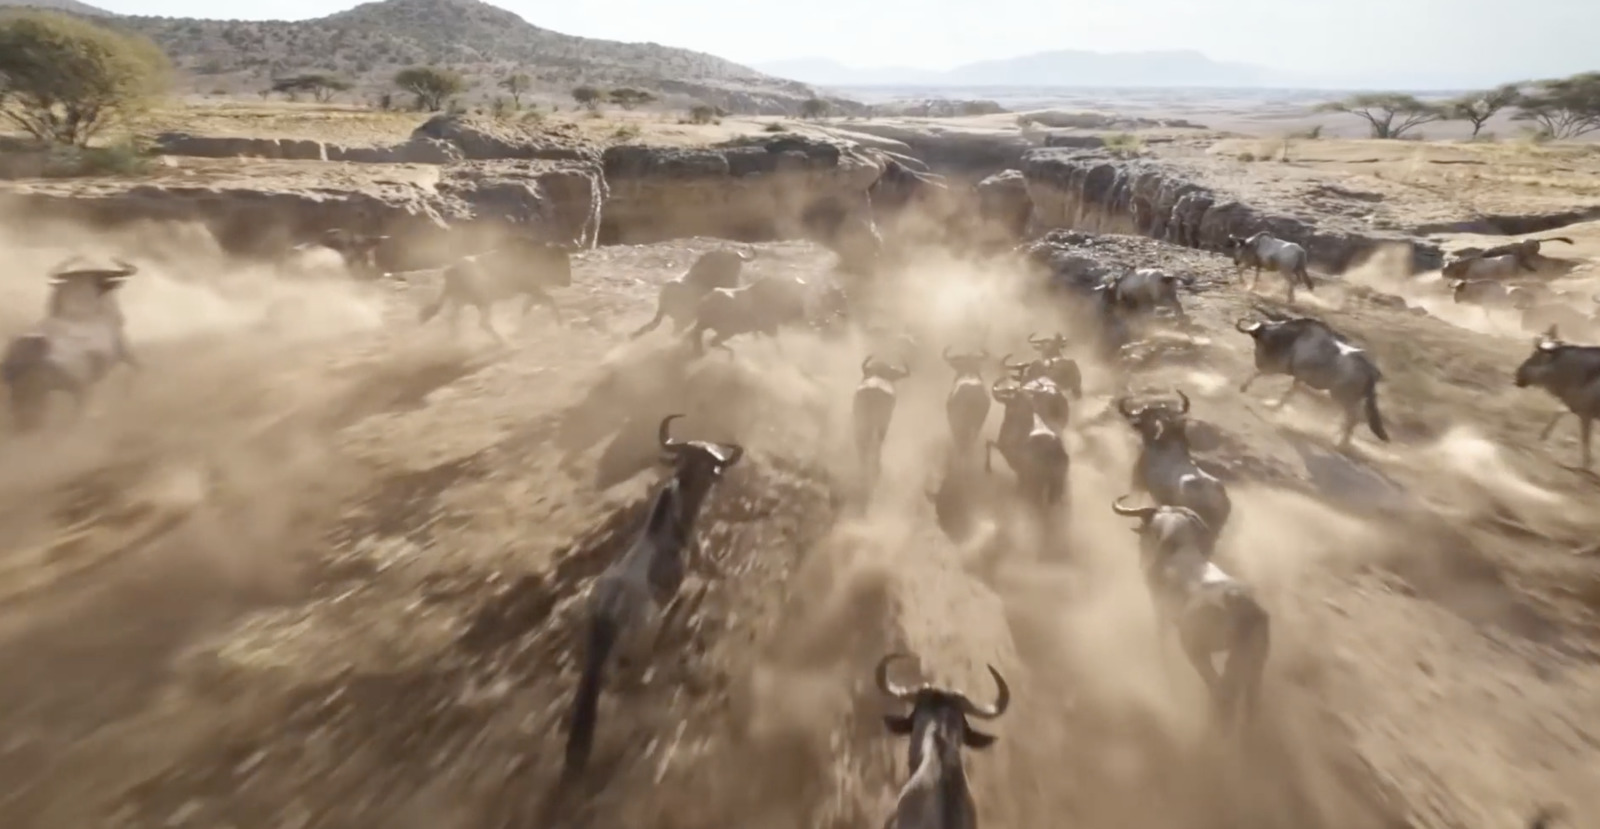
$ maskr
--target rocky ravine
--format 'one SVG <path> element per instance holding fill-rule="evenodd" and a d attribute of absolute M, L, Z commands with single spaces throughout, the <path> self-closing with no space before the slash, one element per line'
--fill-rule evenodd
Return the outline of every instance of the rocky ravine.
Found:
<path fill-rule="evenodd" d="M 1038 147 L 1020 134 L 921 124 L 850 124 L 736 139 L 709 147 L 595 146 L 569 128 L 507 125 L 481 119 L 440 116 L 422 125 L 408 141 L 391 147 L 352 148 L 310 141 L 166 135 L 159 145 L 181 172 L 96 184 L 13 183 L 6 196 L 24 215 L 87 214 L 103 222 L 138 217 L 201 218 L 236 252 L 272 253 L 334 225 L 406 235 L 429 252 L 416 258 L 417 268 L 432 260 L 438 228 L 480 224 L 535 226 L 548 238 L 593 244 L 644 243 L 694 235 L 751 241 L 808 237 L 834 244 L 845 220 L 871 213 L 880 224 L 913 201 L 887 202 L 875 189 L 888 171 L 909 169 L 950 175 L 946 198 L 913 200 L 981 242 L 1007 241 L 1057 228 L 1136 233 L 1199 249 L 1221 251 L 1228 236 L 1265 230 L 1307 246 L 1315 270 L 1339 274 L 1384 245 L 1409 247 L 1413 272 L 1440 266 L 1440 247 L 1387 220 L 1367 201 L 1311 179 L 1241 192 L 1213 169 L 1227 160 L 1202 160 L 1198 144 L 1154 158 L 1124 158 L 1100 148 Z M 277 166 L 236 166 L 235 157 L 282 160 Z M 215 158 L 220 167 L 193 166 L 184 156 Z M 473 243 L 454 241 L 451 250 L 472 249 Z"/>

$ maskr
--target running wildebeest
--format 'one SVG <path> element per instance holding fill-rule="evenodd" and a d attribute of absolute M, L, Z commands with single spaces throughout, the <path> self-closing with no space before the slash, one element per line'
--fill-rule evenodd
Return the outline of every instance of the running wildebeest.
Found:
<path fill-rule="evenodd" d="M 1196 512 L 1215 533 L 1220 535 L 1231 513 L 1231 501 L 1222 481 L 1200 467 L 1192 457 L 1187 416 L 1190 410 L 1190 399 L 1178 389 L 1179 408 L 1163 403 L 1152 403 L 1134 407 L 1126 396 L 1117 400 L 1117 409 L 1141 438 L 1142 448 L 1132 468 L 1131 485 L 1133 492 L 1148 492 L 1158 504 L 1185 507 Z"/>
<path fill-rule="evenodd" d="M 321 235 L 318 242 L 294 245 L 293 251 L 304 251 L 314 247 L 325 247 L 339 253 L 347 269 L 353 274 L 361 278 L 370 278 L 379 274 L 378 255 L 379 248 L 392 237 L 385 235 L 367 234 L 336 227 L 325 230 Z"/>
<path fill-rule="evenodd" d="M 852 415 L 856 448 L 863 464 L 868 492 L 876 484 L 880 470 L 882 448 L 896 403 L 896 394 L 894 383 L 910 375 L 906 366 L 896 367 L 875 359 L 869 354 L 861 364 L 862 378 L 853 396 Z"/>
<path fill-rule="evenodd" d="M 1543 238 L 1528 239 L 1496 246 L 1485 249 L 1467 248 L 1456 253 L 1456 262 L 1462 262 L 1473 259 L 1492 259 L 1508 256 L 1513 258 L 1518 269 L 1529 272 L 1534 272 L 1538 270 L 1535 259 L 1539 257 L 1542 243 L 1547 242 L 1561 242 L 1569 245 L 1574 244 L 1574 240 L 1568 237 L 1547 237 Z"/>
<path fill-rule="evenodd" d="M 681 333 L 692 321 L 700 301 L 708 292 L 716 288 L 738 288 L 743 264 L 754 257 L 741 251 L 713 250 L 701 255 L 683 275 L 663 283 L 658 296 L 658 306 L 654 317 L 632 333 L 629 338 L 638 338 L 658 327 L 665 318 L 672 318 L 674 325 L 674 333 Z"/>
<path fill-rule="evenodd" d="M 611 654 L 617 649 L 646 657 L 672 618 L 685 574 L 695 524 L 704 501 L 725 470 L 739 462 L 745 452 L 741 445 L 673 439 L 670 435 L 670 422 L 684 415 L 672 414 L 662 420 L 657 433 L 664 461 L 674 467 L 671 477 L 658 489 L 644 527 L 628 550 L 595 579 L 587 597 L 589 618 L 582 672 L 574 697 L 565 756 L 565 775 L 581 771 L 590 756 L 596 727 L 602 678 Z"/>
<path fill-rule="evenodd" d="M 1390 440 L 1377 405 L 1377 384 L 1383 376 L 1367 352 L 1351 343 L 1324 322 L 1311 318 L 1297 318 L 1272 322 L 1236 320 L 1236 329 L 1254 339 L 1255 372 L 1239 386 L 1242 394 L 1259 378 L 1269 375 L 1286 375 L 1292 378 L 1291 386 L 1272 407 L 1281 408 L 1293 395 L 1304 387 L 1326 392 L 1343 409 L 1344 417 L 1339 445 L 1348 445 L 1356 425 L 1364 416 L 1369 428 L 1378 439 L 1386 442 Z"/>
<path fill-rule="evenodd" d="M 1065 356 L 1064 350 L 1069 341 L 1060 332 L 1049 337 L 1039 337 L 1031 333 L 1027 341 L 1035 349 L 1039 356 L 1026 379 L 1042 375 L 1052 380 L 1056 386 L 1076 399 L 1082 399 L 1082 372 L 1075 360 Z"/>
<path fill-rule="evenodd" d="M 1587 346 L 1571 344 L 1560 340 L 1557 326 L 1551 326 L 1547 331 L 1534 338 L 1534 352 L 1515 370 L 1514 385 L 1519 388 L 1541 388 L 1562 402 L 1568 410 L 1559 412 L 1550 420 L 1541 433 L 1540 440 L 1547 440 L 1557 423 L 1570 412 L 1577 417 L 1580 423 L 1581 467 L 1587 469 L 1591 464 L 1591 444 L 1592 422 L 1600 413 L 1600 346 Z"/>
<path fill-rule="evenodd" d="M 1192 277 L 1183 277 L 1148 268 L 1139 268 L 1129 270 L 1110 279 L 1109 291 L 1113 302 L 1120 308 L 1133 313 L 1150 313 L 1159 308 L 1168 308 L 1180 320 L 1186 316 L 1177 294 L 1177 285 L 1181 283 L 1186 285 L 1194 283 Z"/>
<path fill-rule="evenodd" d="M 1309 257 L 1306 249 L 1296 243 L 1279 239 L 1264 230 L 1244 239 L 1230 234 L 1228 238 L 1237 272 L 1241 277 L 1245 268 L 1254 268 L 1254 274 L 1247 290 L 1255 291 L 1263 268 L 1280 274 L 1285 278 L 1287 289 L 1287 301 L 1293 303 L 1296 283 L 1300 283 L 1309 291 L 1316 290 L 1308 272 Z"/>
<path fill-rule="evenodd" d="M 1003 378 L 991 385 L 991 395 L 1005 408 L 997 439 L 986 443 L 985 470 L 992 473 L 992 450 L 998 449 L 1015 474 L 1024 497 L 1041 508 L 1057 505 L 1068 500 L 1070 461 L 1061 435 L 1038 413 L 1033 397 L 1026 393 L 1021 385 L 1012 380 L 1009 388 L 1001 388 L 1007 379 Z"/>
<path fill-rule="evenodd" d="M 1456 259 L 1446 264 L 1440 271 L 1445 278 L 1468 281 L 1501 280 L 1513 278 L 1523 271 L 1533 271 L 1532 267 L 1524 267 L 1522 261 L 1512 254 L 1504 254 L 1491 257 L 1474 256 Z"/>
<path fill-rule="evenodd" d="M 1163 629 L 1175 631 L 1185 653 L 1207 687 L 1223 726 L 1240 723 L 1239 714 L 1253 714 L 1258 705 L 1263 674 L 1270 647 L 1270 618 L 1248 585 L 1228 575 L 1212 561 L 1216 532 L 1193 510 L 1178 506 L 1125 507 L 1120 497 L 1111 504 L 1115 514 L 1139 519 L 1141 569 Z M 1213 654 L 1226 652 L 1226 662 L 1220 677 L 1212 663 Z"/>
<path fill-rule="evenodd" d="M 726 348 L 726 340 L 739 334 L 754 333 L 775 337 L 780 327 L 802 323 L 806 320 L 808 286 L 805 280 L 794 276 L 768 276 L 738 288 L 717 288 L 707 292 L 697 305 L 694 326 L 684 335 L 692 344 L 696 353 L 704 352 L 703 333 L 708 330 L 715 332 L 709 346 Z"/>
<path fill-rule="evenodd" d="M 991 407 L 991 401 L 982 376 L 982 365 L 991 358 L 986 349 L 975 353 L 953 355 L 947 345 L 942 353 L 943 359 L 956 373 L 945 403 L 947 419 L 956 451 L 963 452 L 975 445 Z"/>
<path fill-rule="evenodd" d="M 558 325 L 564 321 L 560 309 L 546 289 L 569 287 L 572 283 L 571 255 L 579 245 L 551 243 L 518 236 L 503 246 L 483 253 L 466 256 L 445 267 L 386 273 L 385 278 L 405 281 L 412 274 L 442 270 L 442 284 L 438 296 L 419 311 L 419 323 L 426 323 L 449 304 L 450 311 L 448 319 L 452 334 L 456 333 L 462 307 L 468 305 L 477 308 L 480 327 L 497 341 L 504 342 L 504 338 L 492 325 L 491 310 L 496 302 L 524 295 L 523 317 L 538 303 L 549 307 Z"/>
<path fill-rule="evenodd" d="M 1537 293 L 1527 288 L 1507 285 L 1500 281 L 1489 279 L 1466 280 L 1457 278 L 1450 283 L 1453 301 L 1457 304 L 1475 304 L 1483 311 L 1485 318 L 1489 317 L 1491 308 L 1499 308 L 1525 310 L 1533 306 L 1537 301 Z"/>
<path fill-rule="evenodd" d="M 925 489 L 925 494 L 935 513 L 936 523 L 947 538 L 959 545 L 972 537 L 978 528 L 981 516 L 989 504 L 989 485 L 980 477 L 973 474 L 974 470 L 963 456 L 953 454 L 948 457 L 937 489 Z"/>
<path fill-rule="evenodd" d="M 1035 408 L 1047 424 L 1054 430 L 1059 431 L 1066 428 L 1070 418 L 1070 402 L 1064 391 L 1048 376 L 1043 373 L 1040 361 L 1011 363 L 1009 352 L 1001 360 L 1002 366 L 1020 386 L 1023 393 L 1032 399 Z"/>
<path fill-rule="evenodd" d="M 31 431 L 42 425 L 52 392 L 65 392 L 73 397 L 77 416 L 83 416 L 91 390 L 118 362 L 137 370 L 139 363 L 128 347 L 118 290 L 138 268 L 116 259 L 114 269 L 75 268 L 76 257 L 58 265 L 49 275 L 50 291 L 44 320 L 11 341 L 0 361 L 0 375 L 9 389 L 13 417 L 18 431 Z"/>
<path fill-rule="evenodd" d="M 886 715 L 883 720 L 890 734 L 908 737 L 908 780 L 899 793 L 895 810 L 884 823 L 884 829 L 977 829 L 977 815 L 962 764 L 962 748 L 986 749 L 998 738 L 972 728 L 968 718 L 992 720 L 1004 714 L 1010 703 L 1010 690 L 1002 674 L 992 666 L 987 667 L 997 686 L 997 698 L 991 706 L 978 706 L 962 693 L 925 683 L 915 688 L 902 687 L 888 679 L 888 665 L 905 654 L 884 655 L 875 669 L 875 683 L 885 695 L 913 706 L 907 715 Z"/>

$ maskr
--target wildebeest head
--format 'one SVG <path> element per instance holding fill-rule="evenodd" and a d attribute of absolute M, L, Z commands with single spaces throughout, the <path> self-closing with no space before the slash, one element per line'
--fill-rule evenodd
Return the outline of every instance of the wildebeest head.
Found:
<path fill-rule="evenodd" d="M 1174 390 L 1179 402 L 1176 407 L 1169 403 L 1148 403 L 1135 407 L 1127 396 L 1117 399 L 1117 410 L 1130 424 L 1146 443 L 1156 443 L 1169 436 L 1182 436 L 1190 407 L 1190 400 L 1182 390 Z"/>
<path fill-rule="evenodd" d="M 1018 404 L 1027 404 L 1029 400 L 1028 396 L 1022 393 L 1022 385 L 1017 379 L 1002 377 L 994 382 L 991 386 L 991 395 L 994 400 L 1008 407 Z"/>
<path fill-rule="evenodd" d="M 1210 527 L 1198 513 L 1187 507 L 1168 505 L 1137 507 L 1124 506 L 1123 501 L 1129 496 L 1125 495 L 1113 500 L 1112 509 L 1117 515 L 1139 519 L 1139 526 L 1132 530 L 1141 537 L 1141 548 L 1148 553 L 1159 547 L 1177 545 L 1192 547 L 1210 553 L 1214 544 Z"/>
<path fill-rule="evenodd" d="M 863 380 L 876 377 L 893 382 L 903 379 L 909 375 L 909 369 L 905 366 L 894 366 L 882 361 L 877 360 L 870 353 L 862 362 L 860 368 Z"/>
<path fill-rule="evenodd" d="M 1068 343 L 1067 338 L 1059 332 L 1049 337 L 1039 337 L 1034 334 L 1029 334 L 1028 341 L 1045 360 L 1063 356 L 1065 347 Z"/>
<path fill-rule="evenodd" d="M 909 768 L 916 769 L 922 765 L 922 751 L 926 736 L 931 735 L 936 749 L 945 759 L 959 761 L 959 750 L 962 745 L 975 749 L 985 749 L 995 742 L 996 736 L 971 728 L 968 717 L 992 721 L 1002 715 L 1010 704 L 1010 690 L 1001 673 L 991 665 L 987 667 L 997 686 L 997 698 L 991 706 L 979 706 L 962 693 L 926 684 L 907 688 L 888 679 L 888 665 L 895 660 L 909 655 L 901 653 L 885 655 L 875 669 L 875 682 L 884 694 L 913 707 L 906 715 L 886 715 L 883 720 L 890 734 L 910 737 Z"/>
<path fill-rule="evenodd" d="M 942 357 L 949 366 L 956 372 L 957 376 L 981 376 L 982 365 L 990 359 L 990 355 L 985 348 L 975 353 L 952 353 L 948 345 L 942 350 Z"/>
<path fill-rule="evenodd" d="M 1559 339 L 1558 325 L 1551 325 L 1545 332 L 1535 337 L 1533 353 L 1517 368 L 1514 378 L 1515 386 L 1521 388 L 1532 386 L 1545 386 L 1557 378 L 1558 366 L 1558 359 L 1562 354 L 1576 347 Z"/>
<path fill-rule="evenodd" d="M 124 284 L 129 277 L 137 273 L 137 267 L 120 260 L 113 260 L 118 269 L 73 268 L 74 258 L 62 263 L 50 272 L 50 292 L 46 311 L 50 316 L 82 319 L 99 317 L 109 312 L 119 316 L 113 292 Z"/>
<path fill-rule="evenodd" d="M 663 462 L 673 466 L 680 484 L 691 491 L 693 495 L 702 496 L 727 468 L 737 464 L 744 454 L 744 448 L 739 444 L 704 441 L 688 441 L 672 438 L 670 434 L 670 425 L 673 420 L 683 417 L 683 413 L 667 415 L 660 423 L 658 433 Z"/>
<path fill-rule="evenodd" d="M 1012 378 L 1020 382 L 1030 380 L 1043 374 L 1043 367 L 1041 361 L 1026 361 L 1014 363 L 1010 362 L 1011 353 L 1007 353 L 1001 360 L 1002 367 L 1010 374 Z"/>

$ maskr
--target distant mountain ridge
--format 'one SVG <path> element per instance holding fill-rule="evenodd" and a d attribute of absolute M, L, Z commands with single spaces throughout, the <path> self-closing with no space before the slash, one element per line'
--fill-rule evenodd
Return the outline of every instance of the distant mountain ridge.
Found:
<path fill-rule="evenodd" d="M 825 58 L 804 58 L 755 64 L 762 71 L 816 85 L 831 87 L 909 85 L 1025 87 L 1032 86 L 1131 87 L 1246 87 L 1296 85 L 1306 79 L 1279 70 L 1250 64 L 1215 61 L 1195 50 L 1104 53 L 1076 50 L 1060 50 L 966 64 L 944 71 L 899 67 L 856 68 Z"/>
<path fill-rule="evenodd" d="M 527 73 L 544 92 L 563 96 L 576 85 L 641 88 L 675 104 L 705 103 L 736 113 L 799 114 L 801 103 L 817 94 L 804 82 L 775 77 L 713 55 L 651 43 L 624 43 L 573 36 L 534 26 L 510 11 L 476 0 L 380 0 L 316 19 L 296 21 L 247 21 L 114 15 L 71 0 L 0 0 L 0 4 L 45 6 L 83 14 L 109 17 L 114 24 L 148 35 L 169 54 L 198 90 L 249 94 L 266 88 L 273 79 L 301 73 L 326 72 L 346 78 L 370 94 L 389 88 L 395 72 L 413 65 L 432 65 L 456 69 L 469 80 L 468 96 L 480 98 L 503 94 L 496 84 L 512 73 Z M 858 103 L 838 101 L 847 110 Z"/>
<path fill-rule="evenodd" d="M 76 0 L 0 0 L 0 7 L 32 7 L 73 13 L 88 16 L 104 17 L 113 16 L 113 13 Z"/>

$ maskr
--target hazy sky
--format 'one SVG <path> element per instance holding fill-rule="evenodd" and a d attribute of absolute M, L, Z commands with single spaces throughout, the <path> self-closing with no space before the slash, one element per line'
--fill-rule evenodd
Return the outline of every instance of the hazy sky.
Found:
<path fill-rule="evenodd" d="M 802 3 L 738 0 L 503 0 L 497 4 L 544 28 L 595 38 L 654 42 L 712 53 L 744 63 L 799 57 L 826 57 L 857 66 L 898 65 L 942 69 L 973 61 L 1058 49 L 1113 51 L 1196 49 L 1217 60 L 1247 62 L 1323 75 L 1441 76 L 1462 74 L 1508 80 L 1600 69 L 1600 0 L 1225 0 L 1134 0 L 1127 2 L 1044 0 L 812 0 Z M 172 16 L 300 19 L 328 14 L 356 4 L 285 0 L 269 4 L 220 4 L 203 0 L 106 0 L 97 4 L 115 12 Z"/>

